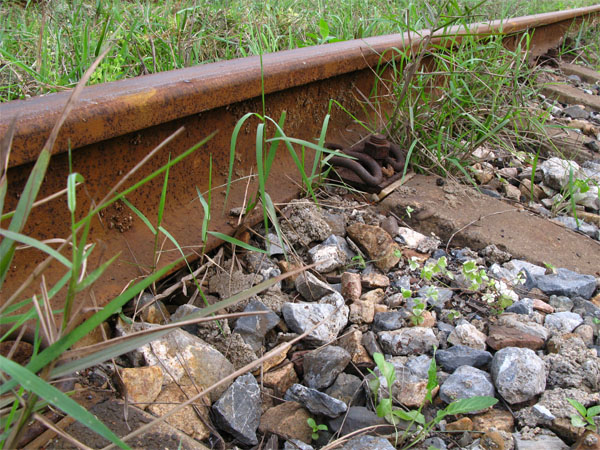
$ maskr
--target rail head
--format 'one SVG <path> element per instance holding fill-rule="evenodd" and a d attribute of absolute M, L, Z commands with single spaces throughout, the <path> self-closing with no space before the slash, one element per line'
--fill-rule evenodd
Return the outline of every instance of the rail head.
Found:
<path fill-rule="evenodd" d="M 63 126 L 56 143 L 55 152 L 65 151 L 69 146 L 74 149 L 170 121 L 259 96 L 263 88 L 261 78 L 261 63 L 264 77 L 264 92 L 268 94 L 363 69 L 377 64 L 383 54 L 392 48 L 405 49 L 408 45 L 417 46 L 432 31 L 422 30 L 416 33 L 393 34 L 284 51 L 263 55 L 262 59 L 256 56 L 202 65 L 86 87 L 72 113 Z M 9 165 L 11 167 L 34 161 L 66 103 L 70 92 L 63 92 L 0 104 L 0 140 L 13 120 L 18 117 Z M 466 28 L 458 26 L 447 29 L 442 33 L 487 35 L 520 33 L 530 29 L 594 15 L 600 13 L 600 4 L 589 7 L 515 18 L 508 20 L 473 24 Z M 440 38 L 442 31 L 432 37 Z"/>

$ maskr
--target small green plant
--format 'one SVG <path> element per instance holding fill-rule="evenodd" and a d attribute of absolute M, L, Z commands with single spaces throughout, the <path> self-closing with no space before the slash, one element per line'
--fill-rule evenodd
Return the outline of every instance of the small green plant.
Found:
<path fill-rule="evenodd" d="M 411 214 L 414 212 L 414 208 L 413 208 L 409 205 L 410 206 L 406 206 L 405 210 L 408 217 L 409 218 L 411 218 Z"/>
<path fill-rule="evenodd" d="M 596 433 L 598 432 L 598 427 L 594 419 L 600 415 L 600 405 L 592 406 L 594 407 L 587 408 L 577 401 L 570 398 L 565 399 L 577 410 L 577 414 L 571 414 L 571 424 L 576 427 L 583 427 L 587 429 Z"/>
<path fill-rule="evenodd" d="M 557 272 L 557 271 L 556 267 L 552 264 L 547 262 L 543 262 L 544 265 L 546 269 L 546 273 L 549 274 L 556 274 Z"/>
<path fill-rule="evenodd" d="M 438 386 L 437 371 L 437 365 L 435 359 L 435 350 L 429 366 L 425 400 L 418 409 L 408 411 L 394 406 L 392 390 L 393 385 L 396 380 L 396 374 L 394 365 L 386 360 L 382 354 L 376 352 L 373 357 L 379 371 L 386 381 L 387 391 L 387 397 L 379 396 L 381 384 L 379 377 L 373 371 L 369 371 L 373 377 L 369 382 L 369 388 L 373 394 L 378 416 L 382 417 L 395 426 L 399 424 L 401 420 L 409 423 L 402 435 L 396 439 L 402 444 L 402 449 L 406 450 L 413 447 L 426 438 L 434 427 L 438 425 L 446 416 L 469 413 L 486 409 L 497 403 L 497 399 L 485 396 L 480 396 L 457 400 L 449 404 L 445 408 L 438 410 L 435 417 L 427 422 L 421 411 L 425 404 L 433 401 L 433 391 Z M 412 427 L 416 422 L 417 428 Z"/>
<path fill-rule="evenodd" d="M 435 262 L 429 262 L 422 268 L 421 275 L 423 279 L 431 281 L 434 275 L 443 275 L 451 279 L 454 277 L 452 272 L 448 271 L 447 266 L 447 260 L 446 256 L 442 256 Z"/>
<path fill-rule="evenodd" d="M 424 314 L 426 305 L 421 298 L 415 299 L 415 303 L 412 308 L 411 313 L 410 319 L 414 326 L 420 326 L 424 321 Z"/>
<path fill-rule="evenodd" d="M 462 273 L 467 280 L 471 283 L 469 287 L 470 290 L 476 291 L 483 287 L 485 287 L 490 280 L 485 270 L 485 269 L 477 267 L 476 261 L 470 260 L 464 262 L 461 269 Z"/>
<path fill-rule="evenodd" d="M 357 267 L 363 270 L 366 266 L 366 262 L 363 256 L 359 254 L 357 254 L 351 258 L 351 262 L 350 267 Z"/>
<path fill-rule="evenodd" d="M 307 419 L 307 423 L 312 430 L 312 432 L 311 436 L 313 440 L 315 440 L 319 439 L 319 431 L 327 431 L 328 429 L 327 425 L 321 424 L 317 424 L 315 420 L 311 417 Z"/>

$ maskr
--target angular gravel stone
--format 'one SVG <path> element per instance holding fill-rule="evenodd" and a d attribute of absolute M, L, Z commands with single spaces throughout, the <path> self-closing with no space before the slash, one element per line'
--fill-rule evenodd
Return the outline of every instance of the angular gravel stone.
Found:
<path fill-rule="evenodd" d="M 260 301 L 253 298 L 249 302 L 243 312 L 249 312 L 266 311 L 266 314 L 246 316 L 238 318 L 235 325 L 234 332 L 239 333 L 243 338 L 245 342 L 251 346 L 254 351 L 259 351 L 262 345 L 263 340 L 266 334 L 278 324 L 280 320 L 279 316 L 269 309 Z"/>
<path fill-rule="evenodd" d="M 327 273 L 345 265 L 349 261 L 346 255 L 336 244 L 319 244 L 310 249 L 308 253 L 312 263 L 316 263 L 315 270 L 320 273 Z"/>
<path fill-rule="evenodd" d="M 445 371 L 451 373 L 461 366 L 470 366 L 481 369 L 487 367 L 492 360 L 492 356 L 489 352 L 472 348 L 467 346 L 459 345 L 450 347 L 446 350 L 438 350 L 436 353 L 436 361 Z"/>
<path fill-rule="evenodd" d="M 585 299 L 590 299 L 596 288 L 596 281 L 594 276 L 588 275 L 583 275 L 563 268 L 559 268 L 556 274 L 545 275 L 536 275 L 531 273 L 527 273 L 527 278 L 525 286 L 527 289 L 538 288 L 547 295 L 563 295 L 569 297 L 581 296 Z"/>
<path fill-rule="evenodd" d="M 415 327 L 391 331 L 385 331 L 378 333 L 378 339 L 384 351 L 395 356 L 410 355 L 418 355 L 432 351 L 434 346 L 438 348 L 439 342 L 431 328 Z"/>
<path fill-rule="evenodd" d="M 365 252 L 369 258 L 374 261 L 376 266 L 380 269 L 386 272 L 394 266 L 400 261 L 400 248 L 386 231 L 379 227 L 359 223 L 355 223 L 347 227 L 347 233 Z"/>
<path fill-rule="evenodd" d="M 528 348 L 534 350 L 538 350 L 543 348 L 545 344 L 545 340 L 538 336 L 526 333 L 516 328 L 503 326 L 490 325 L 488 334 L 487 343 L 492 349 L 497 350 L 507 347 L 513 347 Z"/>
<path fill-rule="evenodd" d="M 341 450 L 394 450 L 395 448 L 388 440 L 382 437 L 379 437 L 367 435 L 363 435 L 352 439 L 345 443 Z"/>
<path fill-rule="evenodd" d="M 568 450 L 569 446 L 561 439 L 552 433 L 550 434 L 538 434 L 531 438 L 529 437 L 523 438 L 520 433 L 514 433 L 513 437 L 515 445 L 515 450 Z"/>
<path fill-rule="evenodd" d="M 508 403 L 513 404 L 521 403 L 530 400 L 540 393 L 544 392 L 546 385 L 546 369 L 543 361 L 537 356 L 533 350 L 522 348 L 508 347 L 498 351 L 493 358 L 491 366 L 491 374 L 496 388 L 500 394 Z"/>
<path fill-rule="evenodd" d="M 333 384 L 329 388 L 325 390 L 326 394 L 339 400 L 350 406 L 364 406 L 366 401 L 361 379 L 354 375 L 342 372 L 338 376 Z"/>
<path fill-rule="evenodd" d="M 377 426 L 378 433 L 385 434 L 390 434 L 394 432 L 395 428 L 382 418 L 368 408 L 359 406 L 349 408 L 346 414 L 330 421 L 330 431 L 336 433 L 341 430 L 340 437 L 358 430 L 373 426 Z M 397 429 L 404 429 L 407 427 L 402 428 L 403 421 L 397 425 Z"/>
<path fill-rule="evenodd" d="M 314 447 L 299 440 L 295 439 L 289 439 L 291 440 L 285 442 L 283 448 L 283 450 L 314 450 Z M 273 435 L 276 439 L 278 437 L 274 435 Z"/>
<path fill-rule="evenodd" d="M 341 276 L 342 294 L 345 299 L 349 301 L 356 301 L 360 298 L 362 291 L 361 277 L 359 273 L 344 272 Z"/>
<path fill-rule="evenodd" d="M 506 312 L 511 313 L 526 315 L 531 315 L 533 312 L 533 299 L 525 298 L 521 300 L 512 304 L 512 305 L 505 309 Z"/>
<path fill-rule="evenodd" d="M 463 345 L 471 347 L 475 349 L 485 350 L 486 346 L 486 335 L 478 330 L 475 326 L 467 322 L 457 325 L 454 330 L 450 334 L 448 338 L 448 343 L 455 345 Z"/>
<path fill-rule="evenodd" d="M 545 319 L 544 326 L 554 332 L 562 334 L 572 332 L 576 328 L 583 323 L 583 318 L 578 314 L 571 312 L 557 312 L 559 313 L 548 314 Z"/>
<path fill-rule="evenodd" d="M 295 283 L 296 290 L 300 293 L 305 300 L 310 301 L 314 301 L 318 300 L 324 296 L 334 292 L 334 289 L 328 284 L 323 282 L 310 272 L 304 272 L 297 277 Z"/>
<path fill-rule="evenodd" d="M 375 332 L 384 331 L 390 331 L 399 329 L 405 327 L 410 316 L 410 313 L 407 311 L 389 311 L 375 314 L 372 326 L 372 330 Z"/>
<path fill-rule="evenodd" d="M 576 162 L 562 159 L 557 157 L 552 157 L 540 164 L 539 166 L 543 173 L 544 177 L 544 184 L 558 191 L 562 190 L 566 186 L 569 181 L 571 167 L 575 178 L 580 171 L 580 167 Z"/>
<path fill-rule="evenodd" d="M 329 345 L 321 349 L 309 353 L 304 356 L 303 364 L 304 372 L 304 381 L 307 386 L 314 389 L 323 389 L 328 387 L 334 382 L 337 377 L 345 368 L 351 359 L 351 355 L 344 349 L 337 346 Z"/>
<path fill-rule="evenodd" d="M 330 304 L 310 303 L 285 303 L 282 309 L 283 316 L 286 323 L 290 329 L 297 333 L 303 333 L 312 328 L 323 319 L 328 318 L 325 322 L 314 330 L 307 336 L 307 340 L 317 345 L 323 345 L 335 339 L 341 330 L 347 325 L 349 310 L 347 306 L 343 305 L 339 307 Z"/>
<path fill-rule="evenodd" d="M 260 421 L 261 413 L 261 397 L 260 388 L 253 375 L 247 374 L 237 378 L 218 401 L 213 405 L 212 409 L 216 425 L 227 432 L 246 445 L 256 445 L 258 441 L 256 434 Z"/>
<path fill-rule="evenodd" d="M 495 392 L 490 375 L 486 372 L 470 366 L 459 366 L 446 380 L 441 386 L 439 391 L 440 397 L 445 403 L 450 403 L 456 400 L 478 396 L 488 396 L 493 397 Z"/>
<path fill-rule="evenodd" d="M 284 397 L 284 400 L 289 401 L 295 401 L 302 404 L 304 406 L 313 414 L 322 415 L 332 418 L 337 417 L 347 411 L 347 405 L 343 402 L 337 399 L 315 389 L 309 388 L 299 384 L 294 384 L 289 388 Z"/>

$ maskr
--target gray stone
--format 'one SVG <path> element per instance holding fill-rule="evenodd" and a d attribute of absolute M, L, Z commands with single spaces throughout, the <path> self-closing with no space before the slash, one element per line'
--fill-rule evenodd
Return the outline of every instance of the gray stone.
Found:
<path fill-rule="evenodd" d="M 304 356 L 303 364 L 304 372 L 304 382 L 308 387 L 316 389 L 323 389 L 328 387 L 334 382 L 337 377 L 345 368 L 351 359 L 351 355 L 344 349 L 337 346 L 329 345 L 309 353 Z"/>
<path fill-rule="evenodd" d="M 382 437 L 367 435 L 363 435 L 354 438 L 345 443 L 341 450 L 394 450 L 395 448 L 388 440 Z"/>
<path fill-rule="evenodd" d="M 547 382 L 549 387 L 558 387 L 567 388 L 571 387 L 582 388 L 586 388 L 596 392 L 600 390 L 600 359 L 594 349 L 588 349 L 586 345 L 580 337 L 576 336 L 570 336 L 566 338 L 556 334 L 549 342 L 553 347 L 557 348 L 558 353 L 551 353 L 543 357 L 545 363 L 548 369 L 548 373 Z"/>
<path fill-rule="evenodd" d="M 554 307 L 556 312 L 571 311 L 574 306 L 574 301 L 569 298 L 570 297 L 563 296 L 551 295 L 549 300 L 549 304 Z"/>
<path fill-rule="evenodd" d="M 440 397 L 444 402 L 449 403 L 460 399 L 469 398 L 476 396 L 488 396 L 493 397 L 495 392 L 490 375 L 483 371 L 470 366 L 460 366 L 451 374 L 441 386 L 439 391 Z"/>
<path fill-rule="evenodd" d="M 345 254 L 347 261 L 350 261 L 356 254 L 350 247 L 347 241 L 339 235 L 333 234 L 327 238 L 322 244 L 325 245 L 335 245 Z M 345 235 L 345 229 L 344 232 Z"/>
<path fill-rule="evenodd" d="M 583 323 L 583 318 L 578 314 L 571 312 L 558 312 L 556 313 L 548 314 L 545 319 L 544 326 L 549 329 L 553 332 L 560 333 L 570 333 L 576 328 Z"/>
<path fill-rule="evenodd" d="M 373 332 L 386 331 L 390 331 L 399 329 L 405 327 L 409 318 L 410 314 L 408 311 L 388 311 L 386 312 L 381 312 L 375 314 L 373 322 L 372 327 Z"/>
<path fill-rule="evenodd" d="M 553 388 L 545 391 L 541 396 L 537 404 L 530 408 L 524 408 L 518 412 L 517 417 L 522 425 L 533 427 L 541 425 L 545 425 L 556 418 L 568 418 L 576 412 L 572 405 L 567 400 L 567 398 L 573 399 L 586 407 L 592 406 L 600 400 L 600 393 L 590 393 L 574 388 L 565 389 L 559 388 Z"/>
<path fill-rule="evenodd" d="M 363 388 L 363 384 L 361 379 L 354 375 L 342 372 L 337 377 L 334 383 L 330 387 L 325 390 L 326 394 L 339 400 L 350 406 L 364 406 L 366 402 L 365 393 Z"/>
<path fill-rule="evenodd" d="M 304 406 L 313 414 L 322 415 L 332 418 L 337 417 L 347 411 L 347 405 L 343 402 L 337 399 L 315 389 L 309 388 L 299 384 L 293 384 L 287 391 L 284 397 L 284 400 L 289 401 L 295 401 L 302 404 Z"/>
<path fill-rule="evenodd" d="M 314 447 L 301 441 L 297 439 L 289 439 L 291 440 L 285 442 L 283 448 L 283 450 L 314 450 Z"/>
<path fill-rule="evenodd" d="M 252 298 L 244 310 L 245 313 L 261 311 L 267 312 L 267 314 L 255 315 L 241 317 L 237 319 L 234 331 L 242 336 L 245 342 L 250 345 L 255 352 L 261 349 L 265 335 L 278 324 L 280 320 L 279 316 L 269 309 L 259 300 Z"/>
<path fill-rule="evenodd" d="M 546 386 L 546 369 L 543 361 L 532 350 L 525 348 L 507 347 L 500 350 L 494 355 L 491 365 L 491 373 L 496 389 L 509 404 L 515 404 L 524 402 L 533 398 L 544 391 Z"/>
<path fill-rule="evenodd" d="M 577 297 L 573 298 L 574 303 L 573 312 L 574 312 L 583 316 L 589 316 L 595 318 L 600 319 L 600 308 L 590 301 Z"/>
<path fill-rule="evenodd" d="M 306 301 L 314 301 L 318 300 L 324 296 L 332 293 L 334 290 L 331 286 L 318 279 L 316 276 L 309 272 L 304 272 L 296 278 L 295 285 L 296 289 Z"/>
<path fill-rule="evenodd" d="M 245 445 L 255 445 L 259 443 L 256 434 L 260 421 L 261 413 L 261 395 L 260 388 L 253 375 L 247 374 L 236 379 L 223 395 L 212 407 L 215 423 L 219 428 L 227 432 Z"/>
<path fill-rule="evenodd" d="M 512 304 L 512 305 L 505 309 L 506 312 L 525 315 L 531 315 L 533 312 L 533 299 L 527 298 L 523 299 Z"/>
<path fill-rule="evenodd" d="M 361 343 L 365 348 L 371 357 L 376 353 L 382 353 L 382 350 L 378 342 L 376 334 L 370 330 L 365 333 L 364 332 L 361 341 Z"/>
<path fill-rule="evenodd" d="M 293 200 L 283 209 L 282 213 L 288 220 L 282 220 L 280 224 L 283 235 L 294 245 L 301 245 L 307 247 L 312 241 L 321 242 L 333 233 L 330 227 L 318 206 L 312 202 L 308 202 L 304 200 Z"/>
<path fill-rule="evenodd" d="M 413 327 L 398 330 L 378 332 L 378 337 L 380 344 L 385 352 L 395 356 L 410 355 L 416 355 L 431 352 L 434 346 L 439 347 L 439 342 L 432 329 L 420 327 Z"/>
<path fill-rule="evenodd" d="M 348 307 L 343 304 L 343 297 L 342 303 L 339 307 L 331 304 L 311 303 L 285 303 L 282 309 L 283 316 L 286 323 L 291 330 L 297 333 L 303 333 L 313 328 L 316 324 L 325 319 L 324 323 L 309 333 L 306 340 L 317 345 L 323 345 L 335 339 L 339 333 L 347 324 L 349 311 Z"/>
<path fill-rule="evenodd" d="M 539 164 L 544 176 L 544 184 L 559 192 L 568 184 L 571 170 L 572 169 L 574 179 L 578 177 L 580 171 L 580 167 L 575 161 L 564 160 L 557 157 L 553 157 Z"/>
<path fill-rule="evenodd" d="M 465 321 L 457 326 L 455 328 L 450 334 L 447 341 L 451 344 L 456 345 L 463 345 L 484 351 L 486 347 L 486 335 L 480 331 L 473 325 Z"/>
<path fill-rule="evenodd" d="M 278 255 L 283 255 L 290 250 L 288 245 L 284 241 L 283 246 L 277 234 L 273 233 L 267 234 L 265 243 L 267 252 L 270 257 Z"/>
<path fill-rule="evenodd" d="M 487 351 L 475 349 L 471 347 L 461 345 L 457 345 L 448 348 L 447 350 L 438 350 L 436 353 L 436 361 L 442 368 L 444 370 L 450 373 L 454 372 L 459 366 L 470 366 L 481 369 L 486 368 L 492 360 L 492 355 Z"/>
<path fill-rule="evenodd" d="M 348 259 L 345 253 L 335 244 L 320 244 L 311 248 L 308 253 L 312 263 L 316 264 L 315 270 L 320 273 L 327 273 L 342 267 L 347 264 Z"/>
<path fill-rule="evenodd" d="M 588 119 L 589 117 L 589 113 L 584 109 L 578 106 L 572 105 L 574 106 L 569 106 L 563 110 L 563 114 L 573 119 Z"/>
<path fill-rule="evenodd" d="M 594 239 L 599 239 L 600 234 L 600 230 L 596 226 L 583 221 L 581 219 L 577 222 L 574 217 L 566 216 L 558 216 L 551 220 L 562 224 L 573 230 L 580 231 Z"/>
<path fill-rule="evenodd" d="M 539 417 L 541 421 L 549 422 L 555 419 L 556 417 L 549 411 L 547 407 L 538 403 L 532 407 L 532 412 L 538 416 L 540 416 Z"/>
<path fill-rule="evenodd" d="M 429 449 L 433 448 L 439 450 L 446 450 L 447 446 L 444 440 L 439 437 L 435 436 L 424 440 L 423 443 L 424 448 Z"/>
<path fill-rule="evenodd" d="M 437 249 L 441 243 L 438 238 L 426 236 L 409 228 L 401 227 L 398 230 L 398 240 L 407 247 L 418 251 L 422 253 L 431 253 Z"/>
<path fill-rule="evenodd" d="M 523 333 L 532 335 L 540 338 L 545 341 L 550 337 L 550 331 L 542 325 L 533 321 L 533 318 L 526 316 L 509 313 L 505 313 L 500 316 L 498 320 L 498 325 L 513 328 Z"/>
<path fill-rule="evenodd" d="M 349 408 L 346 414 L 330 421 L 329 420 L 330 430 L 335 433 L 340 432 L 340 436 L 346 435 L 355 431 L 363 429 L 368 427 L 377 426 L 378 433 L 383 434 L 390 434 L 395 431 L 395 427 L 390 424 L 371 410 L 361 406 L 354 406 Z M 397 425 L 399 429 L 401 424 Z"/>
<path fill-rule="evenodd" d="M 520 433 L 513 433 L 513 437 L 515 446 L 515 450 L 568 450 L 569 446 L 557 436 L 553 434 L 538 434 L 526 439 L 522 437 Z"/>
<path fill-rule="evenodd" d="M 593 275 L 583 275 L 560 267 L 555 274 L 544 275 L 536 275 L 531 273 L 527 273 L 527 280 L 525 286 L 527 289 L 538 288 L 547 295 L 563 295 L 569 297 L 579 296 L 588 299 L 592 296 L 596 287 L 596 281 Z"/>
<path fill-rule="evenodd" d="M 501 264 L 509 261 L 512 257 L 508 252 L 501 250 L 494 244 L 490 244 L 481 251 L 481 255 L 489 261 L 493 263 Z"/>

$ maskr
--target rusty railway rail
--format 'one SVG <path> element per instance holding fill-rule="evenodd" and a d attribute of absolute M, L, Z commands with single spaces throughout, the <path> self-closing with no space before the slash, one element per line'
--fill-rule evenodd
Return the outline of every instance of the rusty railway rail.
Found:
<path fill-rule="evenodd" d="M 237 120 L 248 111 L 261 111 L 261 65 L 259 57 L 249 57 L 140 77 L 86 88 L 61 130 L 54 148 L 52 160 L 39 199 L 64 189 L 68 170 L 67 148 L 72 148 L 73 168 L 85 177 L 85 191 L 78 192 L 78 208 L 86 212 L 92 200 L 100 199 L 121 175 L 129 170 L 153 148 L 181 126 L 186 129 L 142 169 L 139 179 L 164 164 L 169 156 L 179 154 L 215 130 L 220 130 L 213 139 L 171 170 L 164 225 L 185 248 L 199 247 L 202 210 L 197 200 L 196 185 L 201 190 L 207 190 L 209 159 L 212 155 L 212 186 L 222 186 L 227 180 L 230 138 Z M 334 99 L 349 110 L 357 110 L 355 91 L 369 93 L 375 80 L 373 69 L 390 48 L 417 47 L 430 32 L 423 30 L 420 35 L 396 34 L 263 55 L 262 66 L 267 115 L 278 118 L 282 111 L 288 112 L 285 130 L 288 135 L 309 140 L 318 135 L 330 100 Z M 153 258 L 153 237 L 145 225 L 125 207 L 117 204 L 112 206 L 91 226 L 91 240 L 100 244 L 103 259 L 120 252 L 121 256 L 107 271 L 94 290 L 97 303 L 101 306 L 115 296 L 132 280 L 143 275 Z M 5 210 L 14 209 L 31 167 L 65 104 L 69 93 L 65 92 L 0 105 L 0 140 L 6 133 L 10 123 L 17 118 L 8 171 L 9 186 Z M 514 45 L 522 34 L 533 30 L 531 53 L 539 56 L 556 45 L 572 24 L 600 13 L 600 5 L 591 7 L 518 18 L 507 21 L 473 25 L 468 29 L 450 30 L 462 36 L 467 33 L 479 35 L 504 34 L 506 45 Z M 24 232 L 39 239 L 69 235 L 69 219 L 65 196 L 36 208 Z M 299 179 L 288 153 L 281 151 L 275 161 L 267 187 L 275 202 L 285 202 L 297 195 Z M 0 299 L 7 297 L 40 262 L 44 257 L 33 250 L 18 251 Z M 236 178 L 255 173 L 254 137 L 250 132 L 257 123 L 249 122 L 239 137 L 236 159 Z M 127 196 L 129 200 L 148 217 L 156 217 L 162 180 L 156 179 Z M 211 228 L 227 233 L 235 232 L 235 223 L 222 209 L 223 187 L 213 191 Z M 350 118 L 340 111 L 333 113 L 327 135 L 337 140 L 352 134 Z M 241 206 L 244 197 L 245 183 L 234 183 L 229 206 Z M 167 264 L 178 257 L 177 251 L 162 252 L 160 263 Z M 51 269 L 48 281 L 56 281 L 64 269 L 58 266 Z M 208 250 L 219 242 L 208 241 Z M 430 42 L 442 39 L 434 34 Z"/>

